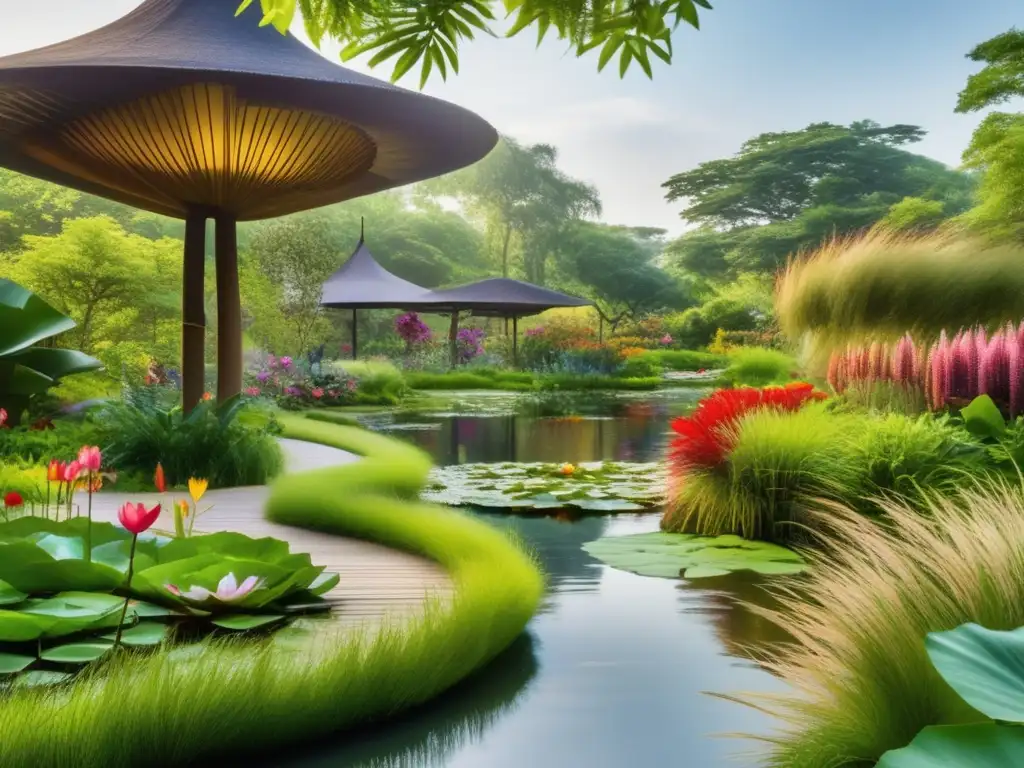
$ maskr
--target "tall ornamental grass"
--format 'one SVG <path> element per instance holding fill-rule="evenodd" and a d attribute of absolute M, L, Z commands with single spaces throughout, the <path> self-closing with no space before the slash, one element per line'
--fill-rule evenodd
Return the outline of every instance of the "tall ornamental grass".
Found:
<path fill-rule="evenodd" d="M 876 229 L 865 236 L 834 240 L 807 257 L 792 261 L 777 285 L 776 308 L 780 327 L 793 340 L 810 332 L 821 346 L 829 349 L 848 342 L 896 340 L 908 332 L 916 338 L 935 338 L 943 330 L 978 325 L 991 329 L 1024 316 L 1024 248 L 1018 245 L 995 245 L 951 233 L 907 235 Z"/>
<path fill-rule="evenodd" d="M 882 527 L 838 504 L 825 504 L 820 516 L 833 544 L 816 558 L 809 582 L 779 590 L 782 606 L 777 612 L 750 607 L 793 634 L 796 644 L 779 646 L 777 659 L 765 663 L 791 687 L 791 692 L 771 695 L 742 694 L 725 696 L 777 717 L 778 731 L 761 740 L 767 747 L 757 748 L 764 765 L 779 768 L 822 768 L 826 766 L 873 766 L 886 751 L 906 746 L 924 726 L 985 720 L 942 680 L 926 655 L 924 639 L 929 632 L 949 630 L 969 621 L 1000 631 L 1024 626 L 1024 487 L 999 481 L 988 484 L 972 484 L 947 497 L 931 496 L 922 515 L 918 507 L 890 500 L 877 501 L 890 524 Z"/>

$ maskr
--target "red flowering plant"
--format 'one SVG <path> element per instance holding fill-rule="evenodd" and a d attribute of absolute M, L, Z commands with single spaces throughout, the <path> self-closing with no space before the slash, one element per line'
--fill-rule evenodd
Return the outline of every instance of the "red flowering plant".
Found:
<path fill-rule="evenodd" d="M 757 409 L 769 408 L 784 411 L 796 411 L 809 401 L 825 399 L 825 393 L 818 391 L 809 383 L 796 382 L 783 386 L 773 386 L 760 389 L 748 387 L 719 390 L 701 401 L 690 416 L 675 419 L 670 426 L 677 435 L 670 445 L 670 463 L 674 476 L 679 477 L 694 469 L 710 470 L 722 465 L 732 448 L 735 437 L 734 427 L 745 414 Z"/>

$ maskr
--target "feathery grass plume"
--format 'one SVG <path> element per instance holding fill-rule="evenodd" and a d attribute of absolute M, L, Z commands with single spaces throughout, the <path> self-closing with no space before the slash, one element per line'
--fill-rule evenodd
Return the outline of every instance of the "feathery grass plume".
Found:
<path fill-rule="evenodd" d="M 840 505 L 824 502 L 819 517 L 834 545 L 817 556 L 809 582 L 778 588 L 783 606 L 778 612 L 753 609 L 788 630 L 798 642 L 780 648 L 778 657 L 765 663 L 792 688 L 786 694 L 746 694 L 722 696 L 762 710 L 779 719 L 779 730 L 767 737 L 751 737 L 769 746 L 763 764 L 772 768 L 808 768 L 873 765 L 886 751 L 905 746 L 927 725 L 975 722 L 982 718 L 941 679 L 926 655 L 924 639 L 928 632 L 948 630 L 970 621 L 992 629 L 1008 630 L 1024 625 L 1024 488 L 1001 481 L 972 484 L 949 497 L 930 497 L 925 516 L 914 506 L 892 500 L 877 501 L 891 524 L 883 527 Z"/>
<path fill-rule="evenodd" d="M 782 331 L 793 340 L 811 333 L 815 345 L 829 350 L 846 343 L 893 341 L 910 332 L 916 339 L 934 339 L 941 330 L 979 326 L 991 329 L 1024 315 L 1024 249 L 1014 244 L 992 244 L 949 231 L 924 235 L 900 234 L 877 228 L 866 235 L 835 239 L 809 255 L 793 259 L 776 285 L 776 311 Z"/>

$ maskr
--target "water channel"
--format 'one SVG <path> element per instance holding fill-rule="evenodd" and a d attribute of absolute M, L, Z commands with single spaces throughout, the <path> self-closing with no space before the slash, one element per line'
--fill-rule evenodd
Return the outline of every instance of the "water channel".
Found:
<path fill-rule="evenodd" d="M 536 550 L 550 579 L 550 592 L 524 637 L 485 670 L 427 706 L 388 724 L 311 748 L 304 754 L 265 764 L 313 768 L 627 768 L 754 766 L 753 744 L 715 734 L 742 732 L 762 735 L 771 727 L 764 715 L 703 692 L 780 691 L 782 684 L 751 660 L 772 643 L 785 639 L 777 629 L 735 601 L 766 602 L 762 584 L 752 577 L 732 576 L 691 583 L 638 576 L 606 567 L 580 549 L 584 543 L 604 535 L 658 530 L 657 514 L 585 518 L 575 521 L 479 514 L 497 526 L 514 526 Z M 662 453 L 670 419 L 692 407 L 702 392 L 671 390 L 646 396 L 585 398 L 576 402 L 539 402 L 493 395 L 468 396 L 440 410 L 391 414 L 368 419 L 373 427 L 414 442 L 430 452 L 438 463 L 524 461 L 656 460 Z"/>

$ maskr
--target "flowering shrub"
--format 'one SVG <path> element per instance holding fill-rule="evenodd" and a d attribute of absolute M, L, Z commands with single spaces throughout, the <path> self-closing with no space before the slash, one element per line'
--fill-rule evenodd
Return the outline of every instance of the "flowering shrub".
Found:
<path fill-rule="evenodd" d="M 458 360 L 459 364 L 465 364 L 485 353 L 483 341 L 485 334 L 484 330 L 479 328 L 463 328 L 458 331 L 456 341 Z"/>
<path fill-rule="evenodd" d="M 430 328 L 420 320 L 416 312 L 408 312 L 395 319 L 395 329 L 398 334 L 406 344 L 408 350 L 411 350 L 415 345 L 430 341 L 432 334 Z"/>
<path fill-rule="evenodd" d="M 623 336 L 610 336 L 605 342 L 610 346 L 617 349 L 637 349 L 644 350 L 658 347 L 660 345 L 654 340 L 636 336 Z"/>
<path fill-rule="evenodd" d="M 841 393 L 851 387 L 888 383 L 922 391 L 930 408 L 937 410 L 987 394 L 1013 417 L 1024 412 L 1024 323 L 1016 327 L 1011 323 L 987 339 L 984 329 L 962 330 L 951 338 L 944 332 L 928 349 L 916 344 L 908 334 L 893 346 L 876 343 L 864 348 L 852 348 L 833 354 L 829 364 L 827 381 L 835 391 Z"/>
<path fill-rule="evenodd" d="M 785 386 L 760 389 L 748 387 L 720 390 L 700 401 L 691 416 L 676 418 L 670 427 L 678 435 L 670 445 L 670 460 L 674 470 L 679 474 L 695 468 L 712 469 L 722 464 L 732 447 L 733 435 L 732 427 L 746 414 L 757 409 L 773 409 L 783 411 L 795 411 L 809 401 L 823 399 L 825 394 L 815 390 L 812 384 L 797 382 Z"/>
<path fill-rule="evenodd" d="M 332 373 L 311 374 L 296 365 L 290 356 L 277 358 L 271 355 L 255 374 L 249 374 L 250 381 L 243 391 L 248 398 L 266 398 L 274 400 L 283 408 L 294 409 L 315 405 L 324 406 L 344 405 L 353 402 L 357 388 L 357 381 L 349 376 L 339 376 Z"/>

